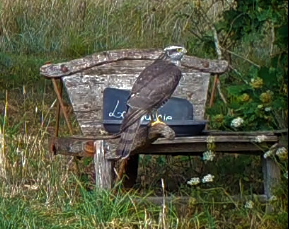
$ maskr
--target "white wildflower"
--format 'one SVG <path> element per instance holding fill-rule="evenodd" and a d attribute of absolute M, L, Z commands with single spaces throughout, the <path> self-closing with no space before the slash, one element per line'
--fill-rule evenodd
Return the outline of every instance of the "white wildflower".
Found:
<path fill-rule="evenodd" d="M 244 120 L 242 118 L 238 117 L 238 118 L 233 119 L 231 123 L 231 126 L 236 128 L 241 126 L 243 124 Z"/>
<path fill-rule="evenodd" d="M 287 180 L 288 178 L 288 172 L 287 170 L 284 174 L 284 176 Z"/>
<path fill-rule="evenodd" d="M 276 154 L 280 159 L 284 159 L 287 158 L 288 152 L 286 148 L 284 147 L 280 147 L 282 148 L 278 148 L 276 152 Z"/>
<path fill-rule="evenodd" d="M 265 112 L 269 112 L 273 109 L 271 107 L 267 107 L 263 110 L 265 110 Z"/>
<path fill-rule="evenodd" d="M 215 156 L 214 152 L 210 150 L 209 150 L 203 153 L 203 160 L 206 161 L 213 161 L 213 160 Z"/>
<path fill-rule="evenodd" d="M 269 157 L 273 156 L 273 151 L 272 150 L 268 150 L 263 156 L 265 159 Z"/>
<path fill-rule="evenodd" d="M 213 182 L 214 176 L 210 174 L 207 175 L 202 178 L 202 183 L 204 183 Z"/>
<path fill-rule="evenodd" d="M 35 113 L 39 112 L 38 111 L 38 107 L 36 105 L 35 109 Z"/>
<path fill-rule="evenodd" d="M 264 142 L 267 138 L 267 136 L 263 135 L 259 135 L 258 137 L 257 135 L 254 141 L 258 143 Z"/>
<path fill-rule="evenodd" d="M 191 179 L 191 180 L 186 183 L 193 186 L 194 185 L 196 185 L 200 183 L 200 178 L 196 177 L 192 178 Z"/>
<path fill-rule="evenodd" d="M 252 209 L 254 205 L 253 201 L 249 200 L 251 201 L 247 201 L 245 205 L 245 208 L 250 209 Z"/>

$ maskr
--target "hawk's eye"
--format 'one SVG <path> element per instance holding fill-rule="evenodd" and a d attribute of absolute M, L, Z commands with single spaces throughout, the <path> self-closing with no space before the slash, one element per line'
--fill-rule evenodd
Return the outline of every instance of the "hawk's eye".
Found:
<path fill-rule="evenodd" d="M 181 48 L 177 48 L 177 52 L 181 52 L 183 50 Z"/>

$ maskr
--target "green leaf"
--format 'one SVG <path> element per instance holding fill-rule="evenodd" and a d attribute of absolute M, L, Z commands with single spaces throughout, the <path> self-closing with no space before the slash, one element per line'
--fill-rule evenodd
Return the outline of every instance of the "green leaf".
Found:
<path fill-rule="evenodd" d="M 288 98 L 280 98 L 276 99 L 272 105 L 274 109 L 278 110 L 281 109 L 288 109 Z"/>
<path fill-rule="evenodd" d="M 288 39 L 288 22 L 287 25 L 284 25 L 279 28 L 276 29 L 275 32 L 278 38 L 283 39 L 289 40 Z"/>
<path fill-rule="evenodd" d="M 249 70 L 249 75 L 253 78 L 257 76 L 258 76 L 258 74 L 259 68 L 255 66 L 252 65 Z"/>
<path fill-rule="evenodd" d="M 277 79 L 275 71 L 271 71 L 270 68 L 266 67 L 261 67 L 261 68 L 258 73 L 258 76 L 263 79 L 264 84 L 269 87 L 275 86 L 277 82 Z"/>
<path fill-rule="evenodd" d="M 286 50 L 288 50 L 288 21 L 286 24 L 280 27 L 275 29 L 276 38 L 274 43 L 281 49 Z"/>
<path fill-rule="evenodd" d="M 239 85 L 229 86 L 227 89 L 228 93 L 231 95 L 235 96 L 239 96 L 248 90 L 252 89 L 251 88 L 249 85 L 245 84 L 243 85 Z"/>
<path fill-rule="evenodd" d="M 234 110 L 236 110 L 240 108 L 240 104 L 239 103 L 234 101 L 235 102 L 231 102 L 229 105 L 230 108 Z"/>
<path fill-rule="evenodd" d="M 270 19 L 272 16 L 272 12 L 270 8 L 268 10 L 264 10 L 260 11 L 258 15 L 257 16 L 258 20 L 260 21 L 264 21 Z"/>

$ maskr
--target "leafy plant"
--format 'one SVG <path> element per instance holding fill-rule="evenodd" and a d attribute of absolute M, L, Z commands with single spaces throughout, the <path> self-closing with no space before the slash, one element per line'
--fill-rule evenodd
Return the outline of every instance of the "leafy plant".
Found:
<path fill-rule="evenodd" d="M 240 116 L 244 121 L 239 130 L 266 130 L 284 128 L 287 126 L 286 121 L 288 118 L 288 22 L 288 8 L 287 3 L 283 1 L 267 0 L 251 0 L 249 1 L 234 1 L 230 8 L 222 13 L 222 20 L 217 21 L 215 25 L 224 55 L 230 63 L 231 69 L 226 78 L 222 82 L 226 88 L 224 92 L 228 100 L 227 109 L 220 109 L 220 104 L 216 103 L 212 108 L 208 109 L 208 113 L 212 116 L 211 123 L 211 127 L 223 129 L 232 128 L 232 120 Z M 250 52 L 257 46 L 265 50 L 264 46 L 267 45 L 267 54 L 262 56 L 254 62 L 243 55 L 241 56 L 236 53 L 227 50 L 239 50 L 243 43 L 249 46 L 249 55 L 254 57 Z M 238 66 L 239 70 L 234 67 L 239 62 L 240 56 L 243 62 Z M 252 39 L 252 35 L 260 34 L 258 36 Z M 232 53 L 234 57 L 231 59 Z"/>

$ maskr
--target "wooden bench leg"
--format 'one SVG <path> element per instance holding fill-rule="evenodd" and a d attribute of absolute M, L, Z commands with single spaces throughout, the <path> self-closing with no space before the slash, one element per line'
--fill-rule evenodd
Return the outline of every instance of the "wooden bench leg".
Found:
<path fill-rule="evenodd" d="M 270 158 L 266 158 L 266 159 L 262 157 L 262 164 L 263 174 L 264 184 L 264 188 L 265 196 L 266 194 L 268 201 L 273 195 L 273 190 L 272 190 L 281 180 L 281 174 L 280 169 L 278 165 L 274 160 Z M 270 212 L 274 211 L 273 207 L 268 204 L 267 207 L 267 211 Z"/>
<path fill-rule="evenodd" d="M 124 188 L 127 189 L 133 188 L 133 187 L 136 183 L 137 178 L 138 174 L 138 173 L 139 155 L 132 155 L 127 162 L 125 172 L 125 178 L 123 182 Z"/>
<path fill-rule="evenodd" d="M 98 140 L 94 142 L 94 146 L 95 152 L 94 156 L 95 174 L 96 187 L 102 189 L 111 189 L 113 186 L 115 178 L 114 169 L 114 162 L 106 159 L 105 157 L 104 146 L 104 141 L 102 140 Z"/>

